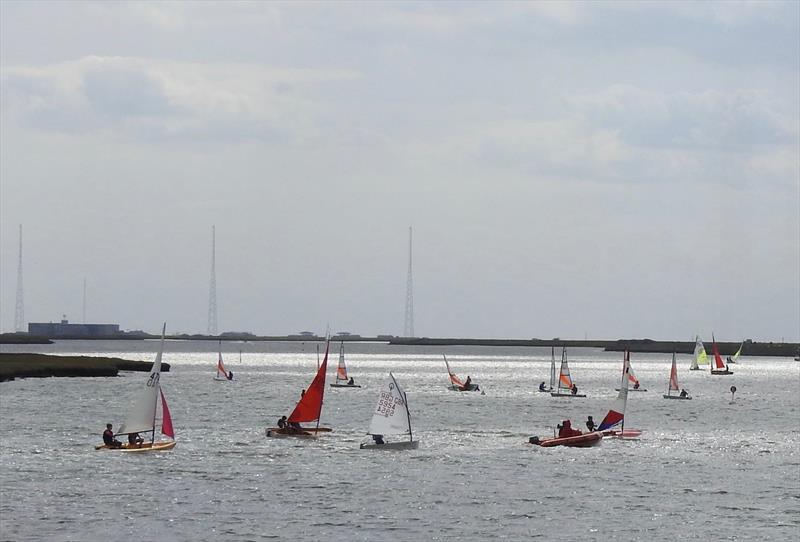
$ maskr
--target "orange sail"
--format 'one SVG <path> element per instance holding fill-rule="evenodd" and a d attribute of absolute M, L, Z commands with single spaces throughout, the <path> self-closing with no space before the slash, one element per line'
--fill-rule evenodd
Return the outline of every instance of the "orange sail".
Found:
<path fill-rule="evenodd" d="M 288 419 L 289 422 L 312 422 L 318 420 L 320 416 L 323 401 L 328 355 L 329 344 L 326 344 L 326 349 L 323 361 L 319 368 L 315 377 L 309 387 L 303 395 Z"/>

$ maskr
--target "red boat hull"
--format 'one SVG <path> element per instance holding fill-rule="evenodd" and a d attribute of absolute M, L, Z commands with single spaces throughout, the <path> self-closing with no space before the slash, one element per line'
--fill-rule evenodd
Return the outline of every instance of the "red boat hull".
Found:
<path fill-rule="evenodd" d="M 599 444 L 602 440 L 603 434 L 599 432 L 593 432 L 571 437 L 542 439 L 537 442 L 533 442 L 531 443 L 543 447 L 567 446 L 570 447 L 591 447 Z"/>

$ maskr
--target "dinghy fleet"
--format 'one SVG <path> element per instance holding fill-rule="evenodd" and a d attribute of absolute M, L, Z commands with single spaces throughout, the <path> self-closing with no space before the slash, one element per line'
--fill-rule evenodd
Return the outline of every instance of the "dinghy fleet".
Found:
<path fill-rule="evenodd" d="M 171 415 L 160 382 L 166 324 L 164 324 L 159 349 L 145 385 L 116 435 L 111 432 L 111 424 L 104 435 L 104 443 L 94 447 L 98 450 L 113 450 L 127 452 L 164 451 L 173 449 L 176 444 Z M 629 391 L 645 392 L 631 366 L 629 350 L 624 350 L 619 392 L 602 421 L 595 427 L 589 415 L 587 434 L 573 428 L 571 420 L 565 420 L 557 426 L 557 433 L 550 437 L 531 436 L 528 443 L 542 447 L 593 447 L 606 438 L 633 439 L 640 437 L 642 430 L 624 428 L 625 413 Z M 417 448 L 419 443 L 414 437 L 407 395 L 390 371 L 387 379 L 378 391 L 378 397 L 366 435 L 370 439 L 360 444 L 361 449 L 405 450 Z M 265 428 L 265 436 L 271 438 L 315 438 L 321 434 L 333 432 L 331 427 L 320 426 L 330 345 L 328 338 L 322 364 L 317 357 L 318 368 L 309 386 L 301 391 L 301 395 L 289 416 L 283 416 L 275 427 Z M 562 347 L 560 368 L 556 373 L 555 348 L 551 349 L 550 387 L 545 387 L 545 381 L 539 385 L 538 392 L 549 392 L 553 398 L 585 398 L 587 394 L 580 394 L 569 370 L 566 347 Z M 463 381 L 452 371 L 447 358 L 443 355 L 448 381 L 447 389 L 452 391 L 485 393 L 469 376 Z M 673 352 L 667 391 L 663 399 L 689 400 L 693 398 L 679 385 L 675 353 Z M 340 348 L 336 379 L 330 386 L 337 388 L 361 388 L 347 372 L 342 341 Z M 712 348 L 713 356 L 712 375 L 733 374 L 723 362 L 714 339 Z M 698 337 L 690 369 L 696 370 L 709 363 L 702 343 Z M 233 373 L 224 366 L 220 345 L 214 381 L 233 382 Z M 156 432 L 160 420 L 162 434 L 170 439 L 157 441 Z M 741 355 L 742 345 L 728 363 L 736 363 Z M 114 436 L 128 436 L 128 444 L 115 441 Z M 143 432 L 150 440 L 141 437 Z"/>

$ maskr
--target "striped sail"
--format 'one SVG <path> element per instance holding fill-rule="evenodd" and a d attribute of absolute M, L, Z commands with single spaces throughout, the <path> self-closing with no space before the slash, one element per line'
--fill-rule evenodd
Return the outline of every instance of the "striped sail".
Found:
<path fill-rule="evenodd" d="M 337 372 L 336 381 L 348 381 L 347 371 L 345 363 L 344 353 L 343 346 L 343 341 L 340 344 L 340 351 L 338 364 L 337 368 Z"/>
<path fill-rule="evenodd" d="M 624 417 L 628 393 L 629 371 L 629 352 L 625 351 L 623 366 L 623 372 L 621 381 L 620 390 L 610 409 L 598 427 L 599 431 L 608 430 L 620 424 L 624 425 Z"/>
<path fill-rule="evenodd" d="M 559 382 L 558 387 L 561 388 L 572 389 L 574 384 L 570 377 L 570 373 L 568 365 L 567 360 L 566 348 L 562 348 L 562 357 L 559 375 Z"/>

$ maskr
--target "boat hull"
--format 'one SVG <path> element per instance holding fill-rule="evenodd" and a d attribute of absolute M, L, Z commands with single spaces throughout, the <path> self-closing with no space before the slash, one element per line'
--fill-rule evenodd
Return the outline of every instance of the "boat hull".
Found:
<path fill-rule="evenodd" d="M 553 389 L 551 388 L 547 389 L 538 389 L 536 390 L 540 393 L 553 393 Z"/>
<path fill-rule="evenodd" d="M 470 384 L 470 386 L 466 389 L 464 389 L 458 386 L 452 385 L 447 388 L 451 390 L 452 391 L 458 391 L 462 392 L 473 391 L 480 391 L 479 386 L 480 385 L 474 384 Z"/>
<path fill-rule="evenodd" d="M 603 438 L 613 438 L 626 440 L 627 439 L 638 439 L 641 435 L 643 431 L 636 429 L 629 429 L 621 431 L 613 430 L 609 430 L 601 432 Z"/>
<path fill-rule="evenodd" d="M 329 386 L 333 388 L 361 388 L 361 385 L 338 384 L 334 383 L 330 383 Z"/>
<path fill-rule="evenodd" d="M 668 399 L 686 400 L 690 400 L 693 398 L 690 396 L 686 396 L 682 397 L 679 395 L 671 395 L 665 394 L 664 393 L 663 398 Z"/>
<path fill-rule="evenodd" d="M 552 392 L 549 394 L 553 397 L 561 397 L 580 398 L 584 398 L 587 396 L 584 394 L 560 393 L 561 392 Z"/>
<path fill-rule="evenodd" d="M 711 373 L 713 375 L 732 375 L 733 373 L 732 371 L 726 370 L 712 370 Z"/>
<path fill-rule="evenodd" d="M 331 432 L 332 428 L 321 427 L 317 428 L 313 427 L 303 427 L 299 429 L 279 428 L 274 427 L 265 429 L 265 436 L 272 438 L 316 438 L 318 433 Z"/>
<path fill-rule="evenodd" d="M 627 392 L 647 392 L 648 390 L 644 388 L 640 388 L 636 389 L 631 387 L 632 388 L 628 388 Z M 619 392 L 620 390 L 620 388 L 615 388 L 615 391 Z"/>
<path fill-rule="evenodd" d="M 417 449 L 419 441 L 400 441 L 398 442 L 390 442 L 382 444 L 368 443 L 361 443 L 359 449 L 381 450 L 404 450 Z"/>
<path fill-rule="evenodd" d="M 214 381 L 227 382 L 232 382 L 235 380 L 222 377 L 216 377 L 216 375 L 213 379 Z"/>
<path fill-rule="evenodd" d="M 161 441 L 152 443 L 146 442 L 139 445 L 124 444 L 121 448 L 116 448 L 110 447 L 104 444 L 95 446 L 95 450 L 103 450 L 123 452 L 133 453 L 137 453 L 157 451 L 165 451 L 173 449 L 176 445 L 176 441 Z"/>
<path fill-rule="evenodd" d="M 555 447 L 559 446 L 574 447 L 578 447 L 582 448 L 587 447 L 592 447 L 598 445 L 602 440 L 603 434 L 599 432 L 593 432 L 571 437 L 541 439 L 535 442 L 531 442 L 529 443 L 543 447 Z"/>

